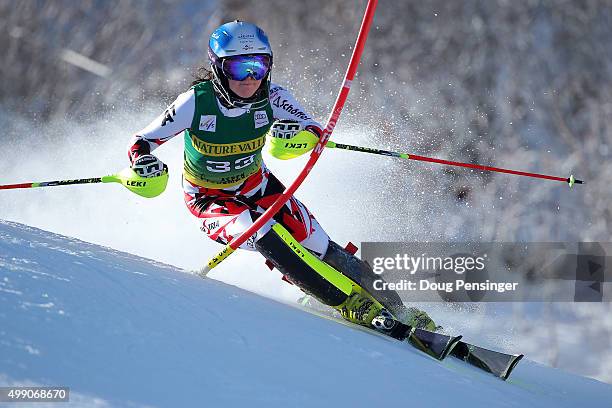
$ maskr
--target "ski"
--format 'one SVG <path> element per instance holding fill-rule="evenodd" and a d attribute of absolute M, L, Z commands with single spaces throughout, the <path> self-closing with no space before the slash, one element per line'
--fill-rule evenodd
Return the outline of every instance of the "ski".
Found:
<path fill-rule="evenodd" d="M 439 360 L 443 360 L 449 354 L 473 366 L 490 373 L 503 380 L 507 380 L 514 369 L 524 356 L 523 354 L 509 354 L 486 349 L 460 340 L 463 336 L 450 336 L 421 329 L 414 328 L 408 325 L 395 321 L 395 325 L 391 331 L 385 334 L 401 341 L 407 341 L 416 348 Z"/>
<path fill-rule="evenodd" d="M 413 346 L 439 360 L 443 360 L 456 346 L 462 337 L 461 335 L 455 336 L 451 336 L 414 328 L 408 340 Z"/>
<path fill-rule="evenodd" d="M 510 375 L 516 366 L 523 357 L 523 354 L 508 354 L 489 350 L 460 340 L 451 351 L 451 355 L 464 361 L 471 365 L 490 373 L 500 378 L 505 381 Z"/>
<path fill-rule="evenodd" d="M 439 360 L 442 360 L 451 352 L 463 336 L 450 336 L 443 334 L 420 329 L 407 325 L 396 320 L 393 320 L 393 327 L 389 330 L 375 330 L 379 332 L 401 341 L 406 341 L 421 351 Z"/>
<path fill-rule="evenodd" d="M 381 326 L 373 325 L 370 329 L 400 341 L 407 342 L 421 351 L 439 360 L 443 360 L 446 356 L 450 355 L 491 374 L 503 380 L 507 380 L 516 366 L 524 356 L 520 354 L 508 354 L 487 349 L 462 341 L 462 336 L 451 336 L 416 328 L 389 317 L 380 316 Z M 311 296 L 307 295 L 298 301 L 304 307 L 322 314 L 326 314 L 327 308 L 318 308 L 316 303 Z"/>

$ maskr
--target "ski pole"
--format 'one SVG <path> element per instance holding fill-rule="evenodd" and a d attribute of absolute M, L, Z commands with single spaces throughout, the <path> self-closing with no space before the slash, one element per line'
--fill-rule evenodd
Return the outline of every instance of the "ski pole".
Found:
<path fill-rule="evenodd" d="M 61 186 L 83 184 L 108 183 L 119 183 L 134 193 L 147 198 L 155 197 L 161 194 L 165 190 L 168 179 L 168 172 L 166 171 L 160 176 L 149 178 L 144 178 L 135 173 L 132 168 L 127 168 L 116 174 L 101 177 L 69 180 L 65 180 L 38 182 L 23 183 L 17 184 L 0 185 L 0 190 L 19 189 L 44 187 Z"/>
<path fill-rule="evenodd" d="M 547 175 L 543 174 L 526 172 L 501 168 L 476 164 L 451 161 L 410 154 L 388 151 L 384 150 L 337 143 L 331 141 L 327 143 L 326 147 L 355 151 L 388 156 L 420 161 L 435 163 L 481 170 L 511 174 L 528 177 L 544 179 L 565 182 L 571 187 L 575 184 L 586 184 L 581 180 L 575 179 L 573 174 L 566 178 Z"/>
<path fill-rule="evenodd" d="M 40 182 L 24 183 L 18 184 L 0 185 L 0 190 L 9 189 L 19 189 L 30 188 L 45 187 L 65 185 L 84 184 L 102 183 L 102 178 L 89 178 L 87 179 L 65 180 L 54 181 Z"/>

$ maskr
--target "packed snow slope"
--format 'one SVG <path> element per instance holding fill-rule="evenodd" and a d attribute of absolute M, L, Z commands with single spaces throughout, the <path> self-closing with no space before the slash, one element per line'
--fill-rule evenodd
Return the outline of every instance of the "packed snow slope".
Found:
<path fill-rule="evenodd" d="M 71 390 L 71 405 L 103 407 L 190 407 L 194 406 L 227 407 L 411 406 L 428 407 L 610 407 L 612 385 L 558 371 L 526 360 L 520 364 L 509 381 L 504 382 L 451 358 L 439 363 L 405 344 L 299 310 L 211 279 L 204 280 L 174 267 L 15 223 L 0 220 L 0 385 L 68 386 Z"/>

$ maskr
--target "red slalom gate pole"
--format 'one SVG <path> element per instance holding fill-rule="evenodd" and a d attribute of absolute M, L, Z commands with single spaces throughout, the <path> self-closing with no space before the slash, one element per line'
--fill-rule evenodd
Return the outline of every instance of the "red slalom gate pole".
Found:
<path fill-rule="evenodd" d="M 372 22 L 378 0 L 368 0 L 365 12 L 356 42 L 343 83 L 322 136 L 312 152 L 307 163 L 294 181 L 270 207 L 246 230 L 227 244 L 222 251 L 209 260 L 206 266 L 199 271 L 200 276 L 204 276 L 213 268 L 219 264 L 245 242 L 278 212 L 277 211 L 287 202 L 309 174 L 322 153 L 335 127 L 348 96 L 352 80 L 354 79 Z"/>

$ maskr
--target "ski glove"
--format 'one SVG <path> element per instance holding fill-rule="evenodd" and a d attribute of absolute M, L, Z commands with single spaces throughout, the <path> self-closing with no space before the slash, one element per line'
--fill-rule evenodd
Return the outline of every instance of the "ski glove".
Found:
<path fill-rule="evenodd" d="M 272 124 L 267 136 L 268 142 L 268 150 L 271 155 L 278 159 L 285 160 L 298 157 L 308 152 L 314 148 L 319 140 L 319 136 L 315 133 L 319 133 L 317 128 L 310 126 L 305 127 L 299 122 L 292 120 L 278 120 Z"/>
<path fill-rule="evenodd" d="M 167 166 L 163 162 L 153 155 L 149 154 L 144 155 L 140 156 L 135 160 L 131 166 L 135 173 L 142 177 L 147 178 L 157 177 L 163 174 L 164 170 L 167 170 Z"/>

